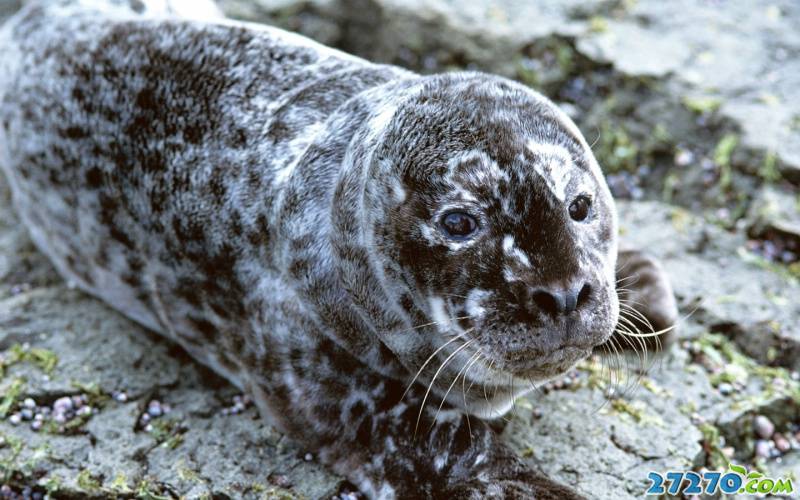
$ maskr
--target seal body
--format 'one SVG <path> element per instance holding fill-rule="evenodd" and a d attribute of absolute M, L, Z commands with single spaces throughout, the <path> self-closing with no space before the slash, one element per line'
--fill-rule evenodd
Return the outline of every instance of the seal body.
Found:
<path fill-rule="evenodd" d="M 464 415 L 498 416 L 535 383 L 561 373 L 608 339 L 618 319 L 615 285 L 616 217 L 610 195 L 588 146 L 572 122 L 542 96 L 518 84 L 492 75 L 461 73 L 423 77 L 396 67 L 372 64 L 278 29 L 218 19 L 197 22 L 142 2 L 72 1 L 30 3 L 0 31 L 0 164 L 11 185 L 14 204 L 36 243 L 66 279 L 142 324 L 180 344 L 190 354 L 254 396 L 263 417 L 318 454 L 320 459 L 374 497 L 573 497 L 575 493 L 528 469 L 498 441 L 489 427 Z"/>

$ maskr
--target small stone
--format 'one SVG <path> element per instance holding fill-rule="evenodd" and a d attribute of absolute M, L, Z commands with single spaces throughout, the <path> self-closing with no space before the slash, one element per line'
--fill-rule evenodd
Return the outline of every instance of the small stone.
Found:
<path fill-rule="evenodd" d="M 774 437 L 775 446 L 781 453 L 785 453 L 791 450 L 792 447 L 790 442 L 782 435 L 776 433 Z"/>
<path fill-rule="evenodd" d="M 287 476 L 283 474 L 273 473 L 268 476 L 268 480 L 270 483 L 279 487 L 287 489 L 292 487 L 292 484 L 290 480 Z"/>
<path fill-rule="evenodd" d="M 147 414 L 154 418 L 160 417 L 163 413 L 163 411 L 160 402 L 156 400 L 152 400 L 148 405 Z"/>
<path fill-rule="evenodd" d="M 690 417 L 691 421 L 694 425 L 699 425 L 705 423 L 706 420 L 701 414 L 697 413 L 692 413 Z"/>
<path fill-rule="evenodd" d="M 122 403 L 127 402 L 128 398 L 127 394 L 124 392 L 115 392 L 112 396 L 115 401 Z"/>
<path fill-rule="evenodd" d="M 35 400 L 31 398 L 27 398 L 23 401 L 22 406 L 25 408 L 34 409 L 36 406 Z"/>
<path fill-rule="evenodd" d="M 18 413 L 13 413 L 9 418 L 9 422 L 13 425 L 18 425 L 23 421 L 22 416 Z"/>
<path fill-rule="evenodd" d="M 770 446 L 768 441 L 764 440 L 757 440 L 755 444 L 755 457 L 768 458 L 770 455 Z"/>
<path fill-rule="evenodd" d="M 313 455 L 310 453 L 306 453 L 304 457 L 304 460 L 307 461 L 312 461 L 313 459 Z"/>
<path fill-rule="evenodd" d="M 71 397 L 63 397 L 56 400 L 53 405 L 53 411 L 57 413 L 65 413 L 69 411 L 73 408 L 73 403 Z"/>
<path fill-rule="evenodd" d="M 762 439 L 769 439 L 773 434 L 775 430 L 775 426 L 767 417 L 762 415 L 755 416 L 753 423 L 753 427 L 756 435 Z"/>
<path fill-rule="evenodd" d="M 55 413 L 52 420 L 59 424 L 62 424 L 67 422 L 67 418 L 65 414 L 61 413 Z"/>
<path fill-rule="evenodd" d="M 721 394 L 725 396 L 732 394 L 734 391 L 734 386 L 729 383 L 723 383 L 719 384 L 718 389 L 720 393 Z"/>
<path fill-rule="evenodd" d="M 83 398 L 79 396 L 73 396 L 72 399 L 72 403 L 74 408 L 80 408 L 83 406 L 84 402 Z"/>
<path fill-rule="evenodd" d="M 691 151 L 682 149 L 675 154 L 674 161 L 677 166 L 686 166 L 694 161 L 694 155 Z"/>
<path fill-rule="evenodd" d="M 92 407 L 88 406 L 83 406 L 76 411 L 76 415 L 80 416 L 89 415 L 92 413 Z"/>
<path fill-rule="evenodd" d="M 43 424 L 43 420 L 33 420 L 35 421 L 31 422 L 30 427 L 33 431 L 37 431 L 41 429 Z"/>
<path fill-rule="evenodd" d="M 22 409 L 19 413 L 22 419 L 27 421 L 28 420 L 32 420 L 34 415 L 34 413 L 32 409 L 26 407 Z"/>

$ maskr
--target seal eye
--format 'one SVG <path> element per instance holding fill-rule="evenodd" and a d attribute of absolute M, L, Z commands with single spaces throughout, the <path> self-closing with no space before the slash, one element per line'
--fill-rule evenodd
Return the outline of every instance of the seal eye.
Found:
<path fill-rule="evenodd" d="M 588 196 L 582 195 L 576 198 L 569 206 L 569 214 L 572 219 L 576 221 L 582 221 L 586 219 L 589 213 L 589 210 L 591 205 L 591 201 Z"/>
<path fill-rule="evenodd" d="M 446 234 L 451 238 L 459 240 L 467 239 L 471 235 L 477 230 L 478 226 L 477 222 L 474 217 L 462 212 L 450 212 L 443 216 L 440 223 Z"/>

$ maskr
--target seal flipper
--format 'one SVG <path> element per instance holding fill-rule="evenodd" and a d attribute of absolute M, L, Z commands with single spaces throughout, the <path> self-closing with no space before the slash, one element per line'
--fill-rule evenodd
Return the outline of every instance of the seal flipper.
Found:
<path fill-rule="evenodd" d="M 677 303 L 669 280 L 664 270 L 657 260 L 640 251 L 627 250 L 619 252 L 617 264 L 617 292 L 620 302 L 620 323 L 614 335 L 619 347 L 641 350 L 642 341 L 649 352 L 665 351 L 675 339 L 675 327 L 678 317 Z M 620 331 L 635 329 L 634 334 L 650 335 L 635 338 Z"/>

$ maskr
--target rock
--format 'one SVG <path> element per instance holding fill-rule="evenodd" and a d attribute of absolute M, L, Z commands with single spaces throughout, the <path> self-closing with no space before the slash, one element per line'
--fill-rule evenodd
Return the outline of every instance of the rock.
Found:
<path fill-rule="evenodd" d="M 729 336 L 742 351 L 764 363 L 776 364 L 792 370 L 800 370 L 800 325 L 796 320 L 800 315 L 800 301 L 793 299 L 800 296 L 800 281 L 780 265 L 774 265 L 746 249 L 746 237 L 740 233 L 733 233 L 711 224 L 683 209 L 653 202 L 632 203 L 618 201 L 623 243 L 628 247 L 643 248 L 660 260 L 670 277 L 677 297 L 694 319 L 712 332 Z"/>
<path fill-rule="evenodd" d="M 769 441 L 767 441 L 762 439 L 757 441 L 755 445 L 755 456 L 761 458 L 770 458 L 771 447 Z"/>
<path fill-rule="evenodd" d="M 757 415 L 753 421 L 753 428 L 757 436 L 764 440 L 769 439 L 773 436 L 775 429 L 774 424 L 766 417 L 762 415 Z"/>
<path fill-rule="evenodd" d="M 795 260 L 800 260 L 800 210 L 798 206 L 797 193 L 793 190 L 787 188 L 781 189 L 774 186 L 768 186 L 763 188 L 757 193 L 748 213 L 747 221 L 748 225 L 748 234 L 754 238 L 769 239 L 794 254 Z"/>
<path fill-rule="evenodd" d="M 775 445 L 778 450 L 782 453 L 786 453 L 791 450 L 792 447 L 790 442 L 786 438 L 779 434 L 776 434 L 774 438 Z"/>

